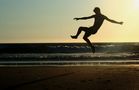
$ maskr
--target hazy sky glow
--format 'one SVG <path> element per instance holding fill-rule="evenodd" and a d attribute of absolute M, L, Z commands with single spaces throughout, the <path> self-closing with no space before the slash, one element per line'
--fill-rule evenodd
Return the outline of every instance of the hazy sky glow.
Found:
<path fill-rule="evenodd" d="M 82 21 L 74 21 L 73 18 L 76 17 L 88 16 L 94 14 L 93 11 L 94 7 L 100 7 L 103 14 L 107 16 L 112 19 L 119 21 L 124 21 L 124 25 L 118 25 L 105 21 L 104 23 L 97 34 L 90 37 L 90 40 L 94 42 L 139 42 L 139 10 L 139 0 L 0 0 L 0 13 L 1 11 L 0 18 L 0 43 L 33 43 L 62 42 L 84 42 L 82 39 L 83 33 L 80 35 L 79 39 L 73 41 L 70 37 L 71 34 L 75 34 L 76 33 L 79 26 L 92 26 L 94 19 Z"/>

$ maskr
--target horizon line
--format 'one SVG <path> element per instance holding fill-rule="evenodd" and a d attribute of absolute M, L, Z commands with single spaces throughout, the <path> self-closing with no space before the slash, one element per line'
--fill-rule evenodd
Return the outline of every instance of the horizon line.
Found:
<path fill-rule="evenodd" d="M 84 42 L 8 42 L 6 43 L 0 43 L 1 44 L 65 44 L 76 43 L 74 44 L 78 43 L 87 44 Z M 93 44 L 98 43 L 139 43 L 139 42 L 94 42 L 91 44 L 95 43 Z"/>

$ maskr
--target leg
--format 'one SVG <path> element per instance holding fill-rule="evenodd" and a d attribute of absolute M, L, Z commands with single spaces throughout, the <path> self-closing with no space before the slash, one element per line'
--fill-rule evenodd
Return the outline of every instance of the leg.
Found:
<path fill-rule="evenodd" d="M 81 32 L 84 31 L 88 30 L 88 28 L 86 27 L 80 27 L 78 30 L 76 35 L 72 36 L 71 37 L 71 38 L 76 39 L 77 39 Z"/>
<path fill-rule="evenodd" d="M 92 52 L 95 53 L 95 47 L 93 46 L 88 38 L 91 34 L 92 33 L 85 32 L 85 34 L 83 38 L 91 48 Z"/>

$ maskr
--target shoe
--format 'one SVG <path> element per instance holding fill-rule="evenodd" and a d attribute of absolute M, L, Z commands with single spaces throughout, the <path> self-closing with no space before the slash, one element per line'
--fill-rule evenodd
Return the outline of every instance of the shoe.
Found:
<path fill-rule="evenodd" d="M 77 39 L 77 36 L 71 36 L 72 39 Z"/>
<path fill-rule="evenodd" d="M 95 47 L 91 48 L 92 52 L 93 53 L 95 53 Z"/>

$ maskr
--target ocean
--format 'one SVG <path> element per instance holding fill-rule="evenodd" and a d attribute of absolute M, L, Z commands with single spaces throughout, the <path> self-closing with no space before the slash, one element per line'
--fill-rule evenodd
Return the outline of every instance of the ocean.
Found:
<path fill-rule="evenodd" d="M 85 43 L 26 43 L 8 44 L 0 44 L 0 66 L 14 66 L 31 65 L 29 66 L 38 65 L 59 66 L 68 65 L 94 65 L 119 64 L 139 64 L 139 44 L 138 42 L 136 43 L 94 43 L 96 49 L 96 53 L 92 53 L 90 47 Z"/>

